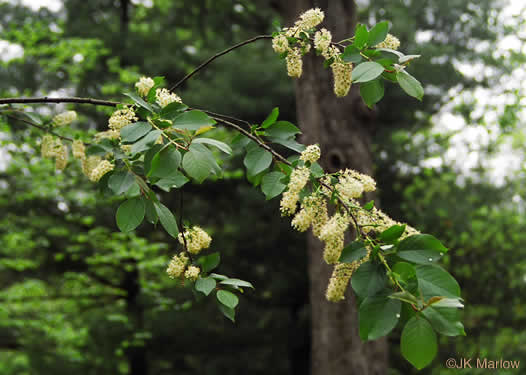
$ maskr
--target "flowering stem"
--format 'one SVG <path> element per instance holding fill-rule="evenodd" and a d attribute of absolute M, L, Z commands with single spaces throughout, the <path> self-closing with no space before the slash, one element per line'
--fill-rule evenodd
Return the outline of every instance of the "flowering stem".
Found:
<path fill-rule="evenodd" d="M 27 120 L 19 118 L 15 116 L 8 115 L 4 115 L 8 118 L 17 121 L 19 121 L 28 125 L 36 128 L 43 131 L 51 134 L 59 138 L 73 143 L 74 139 L 68 137 L 62 136 L 54 132 L 43 126 L 39 125 Z M 90 144 L 85 144 L 88 145 Z"/>

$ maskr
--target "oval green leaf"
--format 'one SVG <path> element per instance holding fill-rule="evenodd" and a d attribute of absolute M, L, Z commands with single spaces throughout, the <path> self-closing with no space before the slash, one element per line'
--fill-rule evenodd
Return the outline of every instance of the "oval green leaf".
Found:
<path fill-rule="evenodd" d="M 370 81 L 378 77 L 384 71 L 384 67 L 382 65 L 375 62 L 365 62 L 356 66 L 352 73 L 352 82 L 357 83 Z"/>
<path fill-rule="evenodd" d="M 415 316 L 408 321 L 403 330 L 401 338 L 401 351 L 403 356 L 415 367 L 419 370 L 425 367 L 433 360 L 437 353 L 437 340 L 436 335 L 429 322 L 420 316 Z"/>
<path fill-rule="evenodd" d="M 144 202 L 139 198 L 133 198 L 123 202 L 119 207 L 116 214 L 116 220 L 118 228 L 123 232 L 128 232 L 133 230 L 140 225 L 144 218 L 145 213 L 145 209 Z"/>
<path fill-rule="evenodd" d="M 219 290 L 216 295 L 219 302 L 220 302 L 224 305 L 232 309 L 234 309 L 238 304 L 239 300 L 237 296 L 233 293 L 229 291 L 225 290 Z"/>

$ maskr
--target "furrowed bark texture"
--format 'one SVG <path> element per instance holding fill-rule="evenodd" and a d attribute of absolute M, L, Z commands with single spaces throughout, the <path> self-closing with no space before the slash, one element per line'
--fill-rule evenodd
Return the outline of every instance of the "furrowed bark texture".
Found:
<path fill-rule="evenodd" d="M 323 68 L 323 58 L 311 53 L 304 58 L 302 77 L 296 81 L 296 98 L 298 122 L 303 132 L 302 144 L 319 143 L 322 151 L 321 163 L 326 170 L 331 172 L 349 167 L 370 175 L 374 174 L 371 150 L 371 130 L 374 114 L 363 104 L 357 87 L 353 87 L 346 98 L 337 98 L 333 92 L 333 82 L 331 69 Z M 310 235 L 308 242 L 312 338 L 311 353 L 311 375 L 383 375 L 387 373 L 388 365 L 388 349 L 386 339 L 363 343 L 358 334 L 358 305 L 349 285 L 345 300 L 339 303 L 328 302 L 325 297 L 326 289 L 333 267 L 325 264 L 322 258 L 323 247 L 320 241 Z M 333 40 L 337 41 L 353 35 L 356 22 L 356 6 L 353 1 L 337 0 L 324 1 L 302 0 L 293 0 L 282 5 L 283 14 L 290 25 L 303 11 L 319 6 L 325 13 L 324 27 L 332 32 Z"/>

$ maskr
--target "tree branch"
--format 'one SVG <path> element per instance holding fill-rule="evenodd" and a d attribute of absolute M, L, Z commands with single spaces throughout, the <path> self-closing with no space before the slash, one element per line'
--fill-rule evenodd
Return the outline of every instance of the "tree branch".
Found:
<path fill-rule="evenodd" d="M 123 103 L 110 101 L 89 98 L 69 97 L 58 97 L 54 98 L 46 97 L 32 97 L 30 98 L 0 98 L 0 104 L 20 104 L 43 103 L 72 103 L 87 104 L 98 105 L 103 106 L 114 107 Z"/>
<path fill-rule="evenodd" d="M 19 121 L 31 126 L 43 131 L 51 134 L 61 139 L 66 140 L 70 142 L 71 142 L 75 141 L 73 139 L 68 137 L 62 136 L 44 127 L 27 120 L 16 117 L 17 116 L 6 115 L 7 118 L 17 121 Z"/>
<path fill-rule="evenodd" d="M 225 50 L 214 55 L 200 65 L 188 74 L 178 82 L 169 90 L 172 91 L 176 89 L 195 74 L 216 59 L 238 48 L 256 41 L 262 39 L 270 39 L 273 37 L 270 35 L 260 35 L 244 41 L 230 47 Z"/>

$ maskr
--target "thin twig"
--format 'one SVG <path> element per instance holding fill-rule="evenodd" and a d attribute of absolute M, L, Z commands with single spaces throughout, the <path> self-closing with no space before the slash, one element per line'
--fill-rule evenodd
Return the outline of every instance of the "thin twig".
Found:
<path fill-rule="evenodd" d="M 232 128 L 236 130 L 240 133 L 244 135 L 258 144 L 258 146 L 264 149 L 269 152 L 277 159 L 288 165 L 292 164 L 283 156 L 277 152 L 268 145 L 264 143 L 254 135 L 242 128 L 238 125 L 224 119 L 214 116 L 210 116 L 219 123 L 221 123 L 228 127 Z"/>
<path fill-rule="evenodd" d="M 195 74 L 216 59 L 238 48 L 256 41 L 262 39 L 270 39 L 273 37 L 270 35 L 261 35 L 249 39 L 232 46 L 221 52 L 214 55 L 200 65 L 188 74 L 173 86 L 170 90 L 171 91 L 176 89 Z"/>
<path fill-rule="evenodd" d="M 55 98 L 47 97 L 32 97 L 30 98 L 0 98 L 0 104 L 19 104 L 42 103 L 73 103 L 88 104 L 104 106 L 114 107 L 123 103 L 110 101 L 89 98 L 69 97 L 59 97 Z"/>
<path fill-rule="evenodd" d="M 27 120 L 19 118 L 15 116 L 7 115 L 5 115 L 7 118 L 25 123 L 26 124 L 39 129 L 43 131 L 51 134 L 61 139 L 66 140 L 70 142 L 74 142 L 74 139 L 68 137 L 62 136 L 44 127 Z"/>

